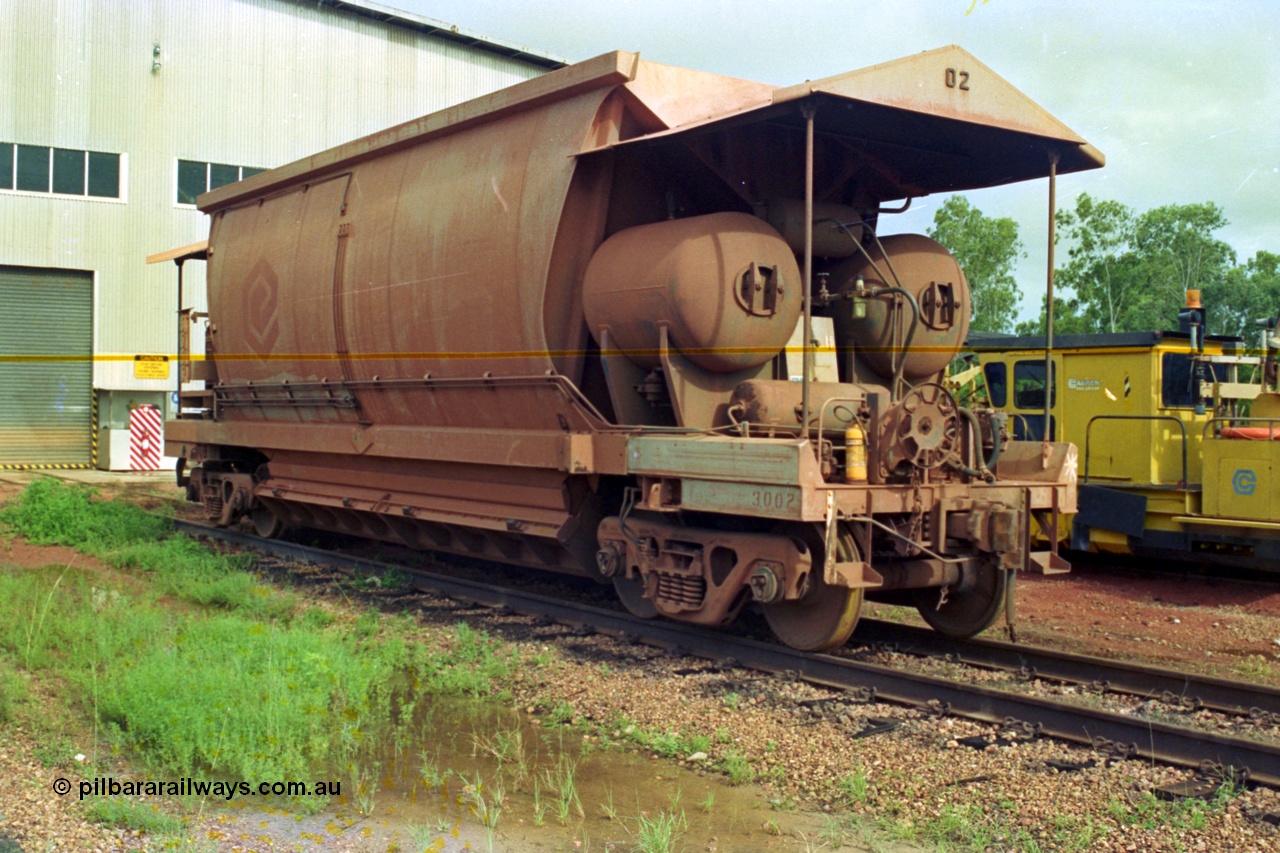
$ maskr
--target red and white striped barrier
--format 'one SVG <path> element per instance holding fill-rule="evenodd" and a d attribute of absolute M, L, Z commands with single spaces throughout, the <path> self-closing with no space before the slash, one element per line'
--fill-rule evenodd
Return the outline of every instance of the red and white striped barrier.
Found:
<path fill-rule="evenodd" d="M 162 455 L 163 429 L 160 409 L 156 406 L 144 405 L 133 409 L 130 414 L 130 470 L 159 470 Z"/>

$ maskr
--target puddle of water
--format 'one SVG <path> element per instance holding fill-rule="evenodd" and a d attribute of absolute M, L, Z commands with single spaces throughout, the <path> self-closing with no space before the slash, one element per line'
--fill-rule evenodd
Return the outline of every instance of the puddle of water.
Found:
<path fill-rule="evenodd" d="M 350 773 L 342 777 L 343 796 L 315 816 L 255 811 L 238 815 L 235 824 L 262 832 L 286 832 L 289 844 L 301 850 L 325 850 L 339 844 L 370 850 L 429 851 L 668 851 L 810 850 L 839 848 L 828 816 L 797 811 L 785 802 L 770 802 L 765 791 L 753 786 L 732 787 L 722 778 L 621 746 L 602 748 L 568 727 L 545 728 L 509 709 L 462 700 L 439 702 L 421 710 L 410 729 L 421 737 L 385 754 L 379 767 L 364 769 L 359 791 Z"/>

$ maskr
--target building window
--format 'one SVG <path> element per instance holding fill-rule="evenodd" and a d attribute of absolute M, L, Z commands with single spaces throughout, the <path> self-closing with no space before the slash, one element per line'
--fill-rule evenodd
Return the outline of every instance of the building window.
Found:
<path fill-rule="evenodd" d="M 121 199 L 121 162 L 123 155 L 99 152 L 0 142 L 0 190 L 12 190 L 66 196 Z"/>
<path fill-rule="evenodd" d="M 248 178 L 266 170 L 260 168 L 181 160 L 177 160 L 177 203 L 183 205 L 194 205 L 199 194 Z"/>

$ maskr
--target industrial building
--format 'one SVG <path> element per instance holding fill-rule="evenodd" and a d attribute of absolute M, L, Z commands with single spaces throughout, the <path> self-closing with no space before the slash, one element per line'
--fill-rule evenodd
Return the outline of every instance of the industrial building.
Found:
<path fill-rule="evenodd" d="M 152 405 L 167 417 L 177 398 L 178 289 L 173 264 L 146 265 L 147 255 L 206 239 L 209 223 L 193 204 L 198 194 L 363 135 L 504 87 L 564 65 L 564 59 L 363 0 L 6 0 L 0 4 L 0 29 L 8 46 L 0 57 L 0 468 L 51 467 L 128 468 L 131 411 Z M 200 312 L 204 304 L 204 264 L 186 264 L 183 302 Z"/>

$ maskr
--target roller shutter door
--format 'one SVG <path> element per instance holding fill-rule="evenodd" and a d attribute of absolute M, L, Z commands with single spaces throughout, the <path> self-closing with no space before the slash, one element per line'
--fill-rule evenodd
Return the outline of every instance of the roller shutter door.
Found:
<path fill-rule="evenodd" d="M 29 466 L 88 466 L 91 461 L 92 423 L 92 273 L 77 271 L 0 266 L 0 467 Z"/>

